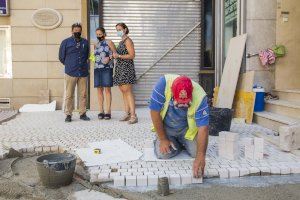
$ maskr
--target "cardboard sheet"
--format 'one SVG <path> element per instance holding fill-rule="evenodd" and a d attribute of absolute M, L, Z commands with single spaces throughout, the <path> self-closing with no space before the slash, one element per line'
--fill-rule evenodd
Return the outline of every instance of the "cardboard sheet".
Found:
<path fill-rule="evenodd" d="M 137 150 L 125 142 L 120 139 L 116 139 L 118 140 L 108 140 L 97 142 L 90 143 L 88 144 L 89 148 L 83 148 L 75 150 L 77 154 L 87 167 L 94 166 L 96 166 L 108 164 L 112 164 L 137 160 L 142 156 L 142 153 Z M 101 149 L 101 154 L 94 154 L 93 149 L 95 149 L 96 148 Z"/>
<path fill-rule="evenodd" d="M 52 101 L 51 103 L 47 104 L 26 104 L 22 106 L 19 110 L 19 112 L 48 112 L 55 111 L 56 109 L 56 101 Z"/>

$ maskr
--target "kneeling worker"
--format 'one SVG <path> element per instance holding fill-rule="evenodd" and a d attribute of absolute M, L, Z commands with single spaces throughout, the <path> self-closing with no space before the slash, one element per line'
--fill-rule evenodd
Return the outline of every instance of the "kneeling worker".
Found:
<path fill-rule="evenodd" d="M 185 148 L 191 157 L 195 158 L 193 165 L 193 176 L 197 178 L 200 169 L 203 175 L 205 164 L 205 158 L 208 140 L 209 108 L 207 102 L 206 94 L 200 85 L 185 76 L 167 74 L 160 78 L 153 90 L 149 107 L 151 111 L 151 117 L 153 124 L 153 129 L 157 134 L 157 138 L 155 141 L 155 153 L 159 159 L 167 159 L 178 155 L 183 148 Z"/>

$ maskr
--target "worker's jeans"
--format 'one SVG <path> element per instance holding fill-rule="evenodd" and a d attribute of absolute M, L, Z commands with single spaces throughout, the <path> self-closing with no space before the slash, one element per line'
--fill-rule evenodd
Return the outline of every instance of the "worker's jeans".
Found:
<path fill-rule="evenodd" d="M 196 139 L 197 135 L 194 139 L 195 140 L 188 140 L 184 138 L 185 134 L 185 132 L 179 135 L 178 136 L 178 132 L 171 131 L 166 130 L 166 134 L 169 140 L 173 143 L 177 150 L 170 148 L 170 153 L 164 154 L 161 153 L 159 148 L 160 142 L 158 138 L 154 141 L 154 150 L 156 155 L 158 159 L 168 159 L 173 157 L 177 155 L 182 151 L 183 147 L 186 149 L 190 156 L 194 158 L 196 157 L 197 149 L 197 143 Z"/>

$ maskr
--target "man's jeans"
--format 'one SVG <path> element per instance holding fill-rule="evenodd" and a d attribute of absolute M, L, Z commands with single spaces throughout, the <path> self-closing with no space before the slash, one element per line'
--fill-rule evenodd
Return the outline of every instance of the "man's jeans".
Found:
<path fill-rule="evenodd" d="M 159 148 L 160 142 L 158 138 L 154 141 L 154 146 L 155 146 L 154 150 L 156 155 L 158 159 L 168 159 L 178 155 L 182 150 L 184 146 L 185 148 L 191 157 L 195 158 L 196 157 L 197 149 L 197 143 L 196 139 L 197 135 L 192 141 L 184 138 L 185 134 L 185 131 L 182 133 L 178 135 L 178 132 L 167 130 L 166 129 L 166 134 L 169 140 L 173 143 L 177 150 L 170 148 L 170 153 L 164 154 L 161 153 Z"/>

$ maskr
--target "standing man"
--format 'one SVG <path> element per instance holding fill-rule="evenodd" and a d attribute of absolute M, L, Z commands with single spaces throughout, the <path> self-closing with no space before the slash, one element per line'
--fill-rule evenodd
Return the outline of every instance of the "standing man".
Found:
<path fill-rule="evenodd" d="M 182 76 L 169 74 L 160 78 L 155 87 L 152 94 L 149 107 L 151 111 L 151 117 L 153 124 L 153 129 L 151 129 L 157 133 L 157 138 L 155 141 L 155 153 L 159 159 L 167 159 L 178 155 L 183 148 L 185 148 L 191 157 L 195 158 L 193 165 L 193 176 L 197 178 L 199 175 L 199 171 L 204 172 L 206 151 L 208 142 L 209 106 L 208 108 L 206 94 L 200 85 L 185 76 Z"/>
<path fill-rule="evenodd" d="M 72 25 L 72 36 L 62 41 L 59 51 L 59 59 L 61 63 L 65 66 L 65 82 L 66 86 L 65 102 L 65 111 L 66 117 L 65 122 L 72 122 L 72 113 L 74 109 L 74 92 L 77 84 L 79 91 L 79 112 L 81 120 L 89 121 L 90 119 L 86 114 L 87 88 L 87 78 L 89 74 L 89 66 L 88 62 L 89 48 L 89 44 L 87 40 L 81 37 L 82 27 L 80 23 L 76 23 Z"/>

